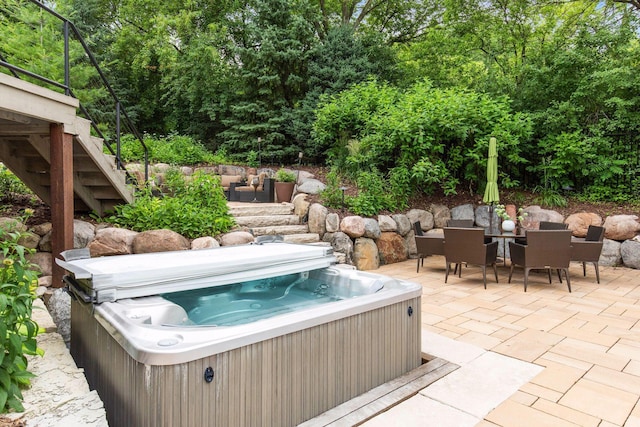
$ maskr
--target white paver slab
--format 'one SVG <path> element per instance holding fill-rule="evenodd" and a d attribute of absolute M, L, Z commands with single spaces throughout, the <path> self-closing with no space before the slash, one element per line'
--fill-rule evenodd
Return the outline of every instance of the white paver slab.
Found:
<path fill-rule="evenodd" d="M 465 365 L 488 351 L 482 348 L 468 343 L 460 342 L 454 340 L 423 329 L 421 336 L 421 352 L 429 354 L 441 358 L 450 362 L 461 366 Z"/>
<path fill-rule="evenodd" d="M 461 410 L 481 419 L 525 384 L 542 371 L 543 367 L 491 352 L 485 353 L 421 391 L 420 394 Z"/>
<path fill-rule="evenodd" d="M 362 425 L 366 427 L 402 427 L 413 426 L 464 427 L 472 427 L 478 424 L 482 420 L 460 410 L 428 398 L 420 394 L 411 398 L 394 407 Z"/>

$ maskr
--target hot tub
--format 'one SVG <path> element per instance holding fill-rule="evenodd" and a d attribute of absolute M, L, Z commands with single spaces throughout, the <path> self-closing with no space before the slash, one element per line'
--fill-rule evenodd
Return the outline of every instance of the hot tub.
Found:
<path fill-rule="evenodd" d="M 265 243 L 204 250 L 94 258 L 72 251 L 64 254 L 67 261 L 57 260 L 69 273 L 65 278 L 73 294 L 71 352 L 78 365 L 84 368 L 89 383 L 102 397 L 111 426 L 293 426 L 413 369 L 420 365 L 420 285 L 384 276 L 337 266 L 330 247 L 277 243 Z"/>

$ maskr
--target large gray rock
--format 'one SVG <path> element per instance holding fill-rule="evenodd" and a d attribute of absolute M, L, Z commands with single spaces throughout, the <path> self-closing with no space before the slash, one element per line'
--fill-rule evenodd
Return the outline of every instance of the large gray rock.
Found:
<path fill-rule="evenodd" d="M 396 232 L 402 236 L 406 236 L 412 229 L 412 224 L 407 216 L 403 214 L 395 214 L 391 216 L 396 223 L 397 227 Z"/>
<path fill-rule="evenodd" d="M 470 219 L 475 221 L 474 205 L 470 204 L 466 204 L 464 205 L 457 206 L 451 209 L 450 213 L 452 219 Z"/>
<path fill-rule="evenodd" d="M 451 214 L 449 208 L 443 205 L 435 204 L 430 205 L 430 210 L 433 215 L 434 219 L 434 225 L 438 228 L 442 228 L 446 227 L 448 220 L 451 219 Z"/>
<path fill-rule="evenodd" d="M 232 246 L 236 245 L 247 244 L 255 241 L 254 237 L 251 233 L 244 231 L 235 231 L 222 235 L 220 242 L 221 246 Z"/>
<path fill-rule="evenodd" d="M 405 244 L 407 248 L 409 257 L 415 257 L 417 254 L 417 248 L 415 240 L 415 233 L 412 229 L 405 237 L 404 235 L 405 243 Z"/>
<path fill-rule="evenodd" d="M 492 225 L 496 230 L 500 222 L 500 221 L 496 213 L 495 214 L 495 209 L 488 205 L 480 205 L 475 210 L 475 224 L 479 227 L 488 228 Z"/>
<path fill-rule="evenodd" d="M 191 243 L 191 249 L 194 250 L 207 249 L 220 247 L 220 243 L 214 238 L 210 236 L 201 237 L 194 239 Z"/>
<path fill-rule="evenodd" d="M 352 240 L 349 236 L 342 232 L 337 232 L 335 233 L 326 233 L 323 237 L 323 241 L 330 243 L 335 252 L 337 252 L 345 254 L 345 259 L 346 263 L 352 263 L 353 259 L 353 254 L 354 248 Z"/>
<path fill-rule="evenodd" d="M 327 208 L 320 204 L 315 203 L 310 206 L 309 211 L 308 224 L 310 233 L 316 233 L 322 237 L 326 231 L 326 219 L 329 212 Z"/>
<path fill-rule="evenodd" d="M 412 209 L 406 214 L 411 224 L 419 221 L 422 231 L 428 231 L 434 227 L 434 223 L 433 214 L 428 211 L 420 209 Z"/>
<path fill-rule="evenodd" d="M 171 230 L 165 229 L 161 229 L 157 230 L 152 230 L 138 233 L 134 238 L 132 243 L 133 253 L 148 253 L 183 250 L 187 250 L 191 247 L 189 241 L 183 236 Z"/>
<path fill-rule="evenodd" d="M 614 215 L 606 218 L 604 223 L 605 231 L 605 237 L 612 240 L 623 241 L 628 239 L 632 239 L 637 235 L 640 230 L 640 224 L 638 221 L 638 216 L 634 215 Z"/>
<path fill-rule="evenodd" d="M 321 193 L 326 187 L 326 185 L 320 181 L 316 179 L 308 179 L 297 187 L 298 193 L 304 193 L 316 195 Z"/>
<path fill-rule="evenodd" d="M 385 265 L 404 261 L 408 259 L 408 250 L 404 238 L 398 234 L 393 232 L 382 232 L 380 238 L 376 242 L 378 249 L 381 264 Z"/>
<path fill-rule="evenodd" d="M 386 215 L 378 215 L 378 221 L 381 232 L 395 232 L 397 229 L 397 224 L 394 219 L 390 216 Z"/>
<path fill-rule="evenodd" d="M 71 314 L 71 307 L 70 309 L 71 300 L 69 295 L 66 290 L 62 288 L 58 288 L 53 291 L 46 304 L 51 317 L 56 325 L 58 332 L 63 338 L 64 342 L 68 344 L 70 342 L 71 334 L 71 326 L 70 322 Z"/>
<path fill-rule="evenodd" d="M 636 269 L 640 269 L 640 242 L 632 240 L 627 240 L 622 242 L 620 250 L 623 265 L 632 268 Z"/>
<path fill-rule="evenodd" d="M 50 232 L 52 228 L 52 226 L 51 222 L 47 222 L 40 224 L 36 225 L 30 229 L 32 232 L 37 234 L 42 237 L 43 236 Z"/>
<path fill-rule="evenodd" d="M 377 239 L 381 236 L 381 231 L 378 223 L 379 222 L 372 218 L 364 218 L 364 226 L 365 228 L 364 237 L 372 239 Z"/>
<path fill-rule="evenodd" d="M 602 218 L 598 214 L 594 213 L 581 212 L 569 215 L 564 222 L 568 225 L 568 229 L 572 230 L 573 236 L 580 237 L 586 237 L 589 225 L 602 226 Z"/>
<path fill-rule="evenodd" d="M 86 248 L 95 236 L 95 226 L 88 222 L 80 220 L 73 220 L 74 240 L 74 249 Z"/>
<path fill-rule="evenodd" d="M 379 268 L 380 264 L 378 249 L 374 240 L 368 238 L 362 237 L 355 240 L 354 253 L 353 261 L 358 270 L 375 270 Z"/>
<path fill-rule="evenodd" d="M 365 232 L 365 227 L 364 222 L 362 217 L 358 216 L 348 216 L 343 218 L 340 224 L 340 230 L 347 235 L 352 238 L 358 238 L 363 236 Z"/>
<path fill-rule="evenodd" d="M 133 240 L 139 233 L 131 230 L 112 227 L 109 228 L 104 228 L 97 231 L 95 237 L 91 242 L 88 247 L 92 257 L 119 255 L 133 254 Z"/>
<path fill-rule="evenodd" d="M 616 266 L 621 265 L 622 261 L 621 250 L 621 243 L 617 241 L 604 238 L 603 247 L 600 257 L 599 264 L 603 266 Z"/>
<path fill-rule="evenodd" d="M 326 232 L 329 233 L 334 233 L 340 231 L 339 226 L 340 228 L 340 219 L 338 214 L 336 213 L 329 213 L 326 217 L 325 225 L 326 227 Z"/>
<path fill-rule="evenodd" d="M 302 170 L 296 172 L 297 174 L 297 182 L 298 184 L 302 184 L 308 180 L 313 179 L 316 177 L 310 172 Z"/>
<path fill-rule="evenodd" d="M 564 219 L 563 215 L 556 211 L 544 209 L 536 205 L 525 207 L 524 211 L 527 215 L 522 224 L 525 229 L 538 229 L 541 221 L 564 223 Z"/>
<path fill-rule="evenodd" d="M 53 261 L 51 252 L 35 252 L 37 253 L 30 254 L 26 256 L 26 259 L 37 266 L 43 276 L 52 276 L 52 263 Z"/>

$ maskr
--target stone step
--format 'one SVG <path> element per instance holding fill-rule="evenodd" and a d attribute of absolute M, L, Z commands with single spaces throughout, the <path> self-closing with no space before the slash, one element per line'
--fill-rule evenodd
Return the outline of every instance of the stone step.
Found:
<path fill-rule="evenodd" d="M 296 215 L 266 215 L 264 216 L 241 216 L 235 217 L 236 223 L 238 226 L 251 228 L 273 226 L 296 225 L 300 225 L 300 218 Z"/>
<path fill-rule="evenodd" d="M 252 203 L 232 202 L 228 202 L 229 213 L 234 217 L 253 216 L 264 216 L 287 215 L 292 215 L 294 210 L 293 204 L 289 203 Z"/>
<path fill-rule="evenodd" d="M 269 235 L 280 235 L 305 234 L 309 233 L 308 225 L 304 225 L 295 225 L 273 226 L 258 227 L 252 228 L 250 230 L 254 236 Z M 319 239 L 319 235 L 316 240 L 317 242 Z"/>
<path fill-rule="evenodd" d="M 310 243 L 315 244 L 324 243 L 319 241 L 319 234 L 315 233 L 303 233 L 299 234 L 289 234 L 283 236 L 285 242 L 289 243 L 310 244 Z"/>

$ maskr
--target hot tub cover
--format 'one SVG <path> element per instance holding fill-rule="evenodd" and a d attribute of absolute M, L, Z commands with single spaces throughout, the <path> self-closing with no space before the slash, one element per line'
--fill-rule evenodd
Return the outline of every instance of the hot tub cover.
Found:
<path fill-rule="evenodd" d="M 80 252 L 76 250 L 66 251 L 61 254 L 66 260 L 55 259 L 58 264 L 70 273 L 66 280 L 76 288 L 74 292 L 81 292 L 84 301 L 98 303 L 126 298 L 131 298 L 228 284 L 329 267 L 337 262 L 330 247 L 277 242 L 270 243 L 230 246 L 210 249 L 139 254 L 93 258 L 89 258 L 88 250 Z"/>

